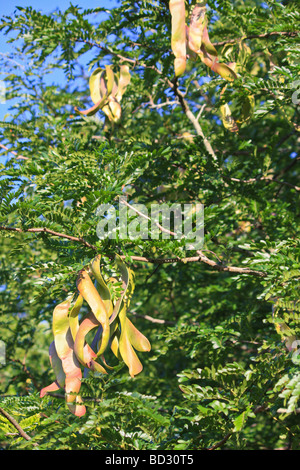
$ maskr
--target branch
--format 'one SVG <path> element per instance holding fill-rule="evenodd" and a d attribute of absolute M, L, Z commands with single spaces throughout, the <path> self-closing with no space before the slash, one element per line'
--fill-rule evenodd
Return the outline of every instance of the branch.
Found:
<path fill-rule="evenodd" d="M 261 271 L 252 270 L 248 268 L 236 267 L 219 264 L 205 256 L 201 251 L 197 251 L 198 256 L 181 258 L 177 257 L 165 258 L 150 258 L 136 255 L 131 256 L 132 261 L 157 264 L 184 263 L 182 264 L 197 262 L 202 262 L 212 267 L 217 271 L 228 272 L 243 274 L 248 274 L 260 277 L 265 277 L 267 274 Z M 45 227 L 24 229 L 18 228 L 0 226 L 0 230 L 17 232 L 20 233 L 26 232 L 41 233 L 45 233 L 74 241 L 82 244 L 89 248 L 90 248 L 97 252 L 98 248 L 80 237 L 76 237 L 69 235 L 53 231 Z M 126 256 L 123 255 L 120 257 L 125 260 Z M 113 256 L 107 256 L 111 258 Z"/>
<path fill-rule="evenodd" d="M 97 248 L 93 245 L 89 243 L 82 238 L 69 235 L 62 233 L 56 232 L 45 227 L 36 228 L 20 229 L 22 228 L 10 227 L 0 226 L 0 230 L 17 232 L 21 233 L 25 232 L 42 233 L 47 233 L 53 236 L 56 236 L 78 242 L 96 251 L 97 251 Z"/>
<path fill-rule="evenodd" d="M 14 151 L 10 150 L 9 148 L 4 145 L 0 143 L 0 147 L 2 148 L 8 152 L 16 156 L 18 160 L 19 159 L 28 160 L 28 157 L 22 156 L 23 155 L 19 155 Z"/>
<path fill-rule="evenodd" d="M 147 216 L 141 212 L 137 209 L 132 206 L 126 201 L 123 199 L 121 199 L 120 202 L 125 205 L 129 208 L 135 212 L 140 216 L 151 222 L 151 218 Z M 162 226 L 157 222 L 155 222 L 155 224 L 162 232 L 170 234 L 174 236 L 177 234 L 171 231 L 170 231 Z"/>
<path fill-rule="evenodd" d="M 214 450 L 220 447 L 227 442 L 227 441 L 234 433 L 234 431 L 232 431 L 227 434 L 226 434 L 224 438 L 207 449 L 208 450 Z M 256 407 L 253 411 L 253 412 L 256 416 L 257 414 L 262 412 L 267 411 L 267 405 L 263 404 Z"/>
<path fill-rule="evenodd" d="M 260 34 L 256 34 L 250 35 L 246 37 L 231 39 L 213 43 L 214 47 L 223 46 L 227 44 L 233 44 L 242 40 L 258 39 L 262 39 L 277 35 L 282 36 L 293 37 L 297 37 L 300 33 L 299 31 L 291 32 L 280 32 L 272 31 L 274 32 L 269 32 Z"/>
<path fill-rule="evenodd" d="M 286 185 L 294 189 L 299 192 L 300 192 L 300 187 L 292 184 L 288 182 L 284 181 L 277 180 L 276 178 L 269 177 L 265 176 L 267 177 L 253 178 L 251 178 L 247 180 L 243 180 L 236 178 L 229 177 L 228 179 L 229 179 L 232 181 L 247 184 L 251 184 L 260 181 L 266 181 L 271 183 L 273 182 L 282 185 Z M 227 178 L 226 176 L 223 178 Z"/>
<path fill-rule="evenodd" d="M 0 408 L 0 414 L 2 414 L 17 430 L 21 436 L 22 437 L 28 441 L 32 439 L 31 438 L 22 428 L 12 416 L 6 411 L 2 408 Z M 35 445 L 37 445 L 36 443 Z"/>
<path fill-rule="evenodd" d="M 250 274 L 255 275 L 261 277 L 265 277 L 266 273 L 259 271 L 252 270 L 248 268 L 236 267 L 219 264 L 205 256 L 202 251 L 198 250 L 197 252 L 199 256 L 199 261 L 201 261 L 213 267 L 218 271 L 229 272 L 243 274 Z"/>
<path fill-rule="evenodd" d="M 201 126 L 199 122 L 199 118 L 195 117 L 189 107 L 187 102 L 184 98 L 183 94 L 178 87 L 178 82 L 176 78 L 173 84 L 169 79 L 168 83 L 173 90 L 174 94 L 178 97 L 179 102 L 185 114 L 190 121 L 193 125 L 196 131 L 197 135 L 201 136 L 204 144 L 207 151 L 212 157 L 216 162 L 217 158 L 213 149 L 210 143 L 204 134 Z"/>

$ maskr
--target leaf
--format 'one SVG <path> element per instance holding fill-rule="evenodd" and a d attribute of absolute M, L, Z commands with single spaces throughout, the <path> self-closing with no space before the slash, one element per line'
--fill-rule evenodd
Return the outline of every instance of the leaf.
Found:
<path fill-rule="evenodd" d="M 238 417 L 234 419 L 234 432 L 240 432 L 244 425 L 245 421 L 246 412 L 244 410 Z"/>

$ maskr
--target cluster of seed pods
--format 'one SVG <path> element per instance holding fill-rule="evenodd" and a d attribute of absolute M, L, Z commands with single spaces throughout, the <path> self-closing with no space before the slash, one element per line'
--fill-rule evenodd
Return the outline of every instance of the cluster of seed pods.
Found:
<path fill-rule="evenodd" d="M 174 62 L 175 76 L 178 77 L 185 72 L 188 58 L 194 61 L 200 58 L 203 63 L 213 71 L 229 82 L 234 81 L 238 77 L 236 71 L 236 63 L 227 64 L 219 62 L 217 51 L 210 40 L 207 27 L 208 21 L 206 15 L 206 9 L 205 2 L 195 4 L 192 8 L 189 20 L 189 25 L 186 25 L 186 19 L 185 0 L 170 0 L 169 5 L 172 20 L 171 25 L 172 30 L 171 47 L 175 57 Z M 221 117 L 224 127 L 233 132 L 238 132 L 238 127 L 237 123 L 245 122 L 249 117 L 254 105 L 252 96 L 246 96 L 245 101 L 242 105 L 242 110 L 240 116 L 239 121 L 233 118 L 228 104 L 226 103 L 220 107 Z M 226 86 L 222 90 L 221 95 L 225 92 Z"/>
<path fill-rule="evenodd" d="M 91 75 L 89 81 L 89 85 L 91 98 L 94 104 L 92 107 L 82 112 L 75 107 L 76 111 L 85 116 L 92 116 L 98 112 L 101 109 L 106 115 L 111 122 L 118 122 L 121 117 L 121 107 L 120 102 L 131 78 L 128 65 L 121 65 L 118 72 L 114 73 L 112 66 L 106 64 L 105 69 L 99 68 L 95 69 Z"/>
<path fill-rule="evenodd" d="M 40 391 L 41 398 L 48 393 L 60 389 L 65 389 L 66 402 L 71 412 L 77 416 L 84 416 L 86 408 L 80 395 L 81 381 L 83 376 L 82 368 L 107 375 L 107 369 L 112 369 L 105 360 L 104 353 L 109 348 L 118 359 L 127 365 L 131 378 L 141 372 L 143 367 L 135 351 L 150 351 L 151 346 L 148 340 L 132 323 L 127 316 L 127 312 L 134 288 L 133 274 L 120 257 L 116 256 L 116 263 L 120 273 L 121 283 L 120 295 L 116 299 L 112 300 L 111 292 L 101 273 L 101 256 L 99 255 L 92 260 L 88 269 L 81 269 L 77 279 L 77 295 L 75 301 L 73 296 L 55 307 L 53 314 L 53 333 L 54 339 L 49 348 L 50 362 L 56 378 L 54 382 Z M 88 305 L 90 310 L 81 319 L 79 314 L 85 301 Z M 90 347 L 87 341 L 87 335 L 95 328 L 96 334 Z M 117 278 L 111 278 L 111 282 L 118 282 Z"/>

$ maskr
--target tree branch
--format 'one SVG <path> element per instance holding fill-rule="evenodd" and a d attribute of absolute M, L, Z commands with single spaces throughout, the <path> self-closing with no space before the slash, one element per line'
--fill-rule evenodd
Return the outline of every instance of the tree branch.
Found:
<path fill-rule="evenodd" d="M 14 227 L 10 227 L 0 226 L 0 230 L 6 231 L 10 231 L 22 233 L 26 232 L 37 233 L 47 233 L 53 236 L 55 236 L 71 240 L 77 242 L 78 242 L 96 251 L 97 251 L 97 248 L 93 245 L 89 243 L 82 238 L 81 237 L 77 237 L 62 233 L 57 232 L 49 229 L 45 227 L 30 228 L 24 229 Z"/>
<path fill-rule="evenodd" d="M 273 182 L 281 185 L 285 185 L 290 187 L 298 192 L 300 192 L 300 187 L 285 181 L 281 181 L 273 177 L 269 177 L 265 176 L 267 177 L 253 178 L 251 178 L 247 180 L 242 180 L 237 178 L 229 177 L 230 181 L 232 181 L 247 184 L 251 184 L 260 181 L 264 181 L 272 183 Z M 224 178 L 227 178 L 225 175 Z"/>
<path fill-rule="evenodd" d="M 22 437 L 28 441 L 32 439 L 31 438 L 22 428 L 12 416 L 6 411 L 2 408 L 0 406 L 0 414 L 6 418 L 17 430 L 21 436 Z"/>
<path fill-rule="evenodd" d="M 0 147 L 2 148 L 8 152 L 16 156 L 18 160 L 19 159 L 27 160 L 29 158 L 21 155 L 18 155 L 15 151 L 11 150 L 7 147 L 4 145 L 0 143 Z"/>
<path fill-rule="evenodd" d="M 237 42 L 242 40 L 261 39 L 267 38 L 278 35 L 281 36 L 293 37 L 297 37 L 300 33 L 299 31 L 289 32 L 282 32 L 272 31 L 274 32 L 269 32 L 260 34 L 256 34 L 250 35 L 246 37 L 240 38 L 230 39 L 218 42 L 214 42 L 213 44 L 215 47 L 222 46 L 229 44 L 233 44 Z"/>
<path fill-rule="evenodd" d="M 202 137 L 205 147 L 207 151 L 212 157 L 216 162 L 217 158 L 213 149 L 210 143 L 204 134 L 201 126 L 199 122 L 199 118 L 195 117 L 189 107 L 187 102 L 184 98 L 183 94 L 178 87 L 178 82 L 175 78 L 174 83 L 168 80 L 168 84 L 172 87 L 174 93 L 177 97 L 182 108 L 185 114 L 190 121 L 193 125 L 197 134 Z"/>
<path fill-rule="evenodd" d="M 242 274 L 248 274 L 260 277 L 265 277 L 267 274 L 261 271 L 252 270 L 248 268 L 236 267 L 219 264 L 205 256 L 201 251 L 197 251 L 198 256 L 181 258 L 177 257 L 165 258 L 152 258 L 140 256 L 131 256 L 132 261 L 140 262 L 158 264 L 185 263 L 202 262 L 212 267 L 219 272 L 228 272 Z M 8 227 L 0 226 L 0 231 L 11 231 L 21 233 L 25 232 L 42 233 L 47 233 L 53 236 L 56 236 L 74 241 L 82 244 L 89 248 L 90 248 L 97 252 L 98 248 L 80 237 L 77 237 L 53 231 L 45 227 L 24 229 L 12 227 Z M 126 258 L 123 254 L 120 258 L 124 259 Z"/>

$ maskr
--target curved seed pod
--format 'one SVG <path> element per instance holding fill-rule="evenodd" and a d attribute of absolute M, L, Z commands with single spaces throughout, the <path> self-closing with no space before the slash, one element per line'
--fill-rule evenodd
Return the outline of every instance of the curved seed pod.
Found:
<path fill-rule="evenodd" d="M 122 279 L 126 286 L 126 290 L 123 291 L 122 305 L 118 317 L 120 329 L 120 334 L 116 334 L 114 348 L 118 345 L 117 354 L 121 356 L 123 360 L 129 369 L 129 374 L 133 377 L 142 371 L 143 367 L 130 342 L 126 326 L 127 318 L 127 309 L 130 303 L 134 288 L 133 276 L 131 270 L 128 268 L 119 255 L 116 255 L 116 262 L 121 273 Z"/>
<path fill-rule="evenodd" d="M 46 393 L 53 391 L 59 390 L 60 388 L 64 388 L 65 382 L 65 373 L 62 367 L 62 362 L 60 358 L 58 356 L 55 347 L 54 341 L 50 344 L 49 349 L 49 355 L 50 363 L 54 372 L 56 379 L 53 383 L 48 386 L 43 388 L 40 392 L 40 397 L 42 397 L 46 395 Z"/>
<path fill-rule="evenodd" d="M 52 327 L 54 338 L 55 348 L 58 356 L 61 360 L 68 353 L 70 346 L 66 340 L 66 336 L 69 328 L 69 322 L 68 315 L 71 304 L 71 299 L 67 299 L 67 300 L 61 303 L 54 308 L 53 315 L 53 322 Z"/>
<path fill-rule="evenodd" d="M 60 385 L 60 388 L 63 388 L 65 384 L 65 373 L 62 366 L 62 362 L 60 358 L 59 358 L 56 350 L 54 340 L 50 345 L 49 350 L 49 354 L 50 362 L 56 378 L 57 383 Z"/>
<path fill-rule="evenodd" d="M 99 294 L 90 277 L 85 269 L 82 269 L 77 279 L 77 287 L 80 293 L 89 305 L 96 319 L 101 325 L 103 330 L 102 333 L 102 339 L 100 348 L 97 355 L 101 355 L 105 350 L 108 344 L 110 335 L 109 319 L 106 310 L 105 306 Z"/>
<path fill-rule="evenodd" d="M 89 80 L 89 85 L 91 98 L 92 100 L 95 104 L 99 102 L 103 97 L 100 93 L 100 78 L 104 71 L 100 68 L 96 68 L 92 73 Z"/>
<path fill-rule="evenodd" d="M 106 103 L 107 102 L 107 98 L 105 95 L 102 99 L 93 106 L 87 110 L 83 111 L 79 110 L 76 106 L 75 109 L 75 111 L 80 114 L 83 115 L 88 116 L 92 116 L 96 114 Z"/>
<path fill-rule="evenodd" d="M 121 65 L 120 68 L 120 73 L 118 79 L 118 87 L 115 94 L 117 101 L 121 101 L 121 99 L 126 90 L 126 89 L 129 84 L 131 80 L 130 70 L 128 65 Z"/>
<path fill-rule="evenodd" d="M 205 16 L 206 14 L 206 8 L 204 4 L 196 4 L 193 9 L 190 18 L 190 25 L 188 31 L 188 46 L 190 50 L 198 54 L 200 50 L 202 42 L 203 31 L 207 21 Z"/>
<path fill-rule="evenodd" d="M 80 390 L 81 386 L 82 373 L 79 362 L 74 353 L 73 348 L 70 347 L 68 352 L 62 359 L 62 363 L 65 374 L 66 374 L 65 383 L 66 401 L 71 412 L 77 416 L 82 416 L 86 413 L 86 409 L 82 402 L 81 398 L 78 394 Z M 68 344 L 74 344 L 70 330 L 68 330 L 66 338 Z"/>
<path fill-rule="evenodd" d="M 126 324 L 126 309 L 124 305 L 120 312 L 119 317 L 120 321 L 121 331 L 119 339 L 119 352 L 123 360 L 129 369 L 129 373 L 131 377 L 133 377 L 138 374 L 142 371 L 143 367 L 131 344 L 127 333 Z"/>
<path fill-rule="evenodd" d="M 54 381 L 53 383 L 48 386 L 43 388 L 40 392 L 40 398 L 42 398 L 49 392 L 51 392 L 59 390 L 61 388 L 57 381 Z"/>
<path fill-rule="evenodd" d="M 190 49 L 189 44 L 189 28 L 190 27 L 186 26 L 186 41 L 187 57 L 191 60 L 195 62 L 198 58 L 198 53 L 197 53 Z"/>
<path fill-rule="evenodd" d="M 237 76 L 233 69 L 231 68 L 227 65 L 223 63 L 219 63 L 217 58 L 212 62 L 211 69 L 211 70 L 219 74 L 220 76 L 228 81 L 232 81 L 236 79 L 238 77 Z"/>
<path fill-rule="evenodd" d="M 81 307 L 83 303 L 83 297 L 79 294 L 75 303 L 71 309 L 69 313 L 69 325 L 72 335 L 74 342 L 76 337 L 76 336 L 79 326 L 79 321 L 78 317 Z"/>
<path fill-rule="evenodd" d="M 148 352 L 151 350 L 151 346 L 149 341 L 132 323 L 129 319 L 130 318 L 126 318 L 125 328 L 126 328 L 128 338 L 131 344 L 137 351 L 144 352 Z"/>
<path fill-rule="evenodd" d="M 221 117 L 223 124 L 225 128 L 232 132 L 238 132 L 238 127 L 232 115 L 229 105 L 226 103 L 220 107 Z"/>
<path fill-rule="evenodd" d="M 117 122 L 120 120 L 121 116 L 121 105 L 117 102 L 115 98 L 111 96 L 108 100 L 108 104 L 104 106 L 103 106 L 102 110 L 107 116 L 109 120 L 113 122 Z"/>
<path fill-rule="evenodd" d="M 211 42 L 209 36 L 207 26 L 207 21 L 203 29 L 202 42 L 203 46 L 203 50 L 204 50 L 209 54 L 215 57 L 217 57 L 217 51 Z"/>
<path fill-rule="evenodd" d="M 101 259 L 101 255 L 97 255 L 92 261 L 90 266 L 93 274 L 98 284 L 98 290 L 101 298 L 105 306 L 107 314 L 110 317 L 113 311 L 113 303 L 112 303 L 110 290 L 105 282 L 101 273 L 101 269 L 100 265 Z"/>
<path fill-rule="evenodd" d="M 86 411 L 85 406 L 81 404 L 81 399 L 76 397 L 80 391 L 82 374 L 79 363 L 73 351 L 74 344 L 71 332 L 69 326 L 69 321 L 68 314 L 71 302 L 72 300 L 68 299 L 57 306 L 56 306 L 53 312 L 53 329 L 55 350 L 62 363 L 62 368 L 65 374 L 65 383 L 66 401 L 71 412 L 77 416 L 82 416 Z"/>
<path fill-rule="evenodd" d="M 205 2 L 200 4 L 196 4 L 193 9 L 190 20 L 190 26 L 187 31 L 188 39 L 188 46 L 190 50 L 197 53 L 202 61 L 204 63 L 213 71 L 217 73 L 225 79 L 232 82 L 237 76 L 233 69 L 223 63 L 219 63 L 217 51 L 210 40 L 207 27 L 206 9 Z"/>
<path fill-rule="evenodd" d="M 90 312 L 85 318 L 80 325 L 75 339 L 74 347 L 74 351 L 80 363 L 85 366 L 95 371 L 107 374 L 106 370 L 99 364 L 94 360 L 96 357 L 96 353 L 90 348 L 88 344 L 85 344 L 86 335 L 93 329 L 99 327 L 99 323 L 92 313 Z"/>
<path fill-rule="evenodd" d="M 170 0 L 169 7 L 172 19 L 171 22 L 172 35 L 171 40 L 171 47 L 173 52 L 175 56 L 174 66 L 175 70 L 175 74 L 177 77 L 183 74 L 185 70 L 186 66 L 186 38 L 185 15 L 185 0 Z"/>
<path fill-rule="evenodd" d="M 202 62 L 206 65 L 213 71 L 218 74 L 223 78 L 229 81 L 234 81 L 237 77 L 237 76 L 233 69 L 226 65 L 226 64 L 218 62 L 218 58 L 217 57 L 213 59 L 206 52 L 204 53 L 199 53 L 199 57 L 201 58 Z"/>
<path fill-rule="evenodd" d="M 118 359 L 120 361 L 122 361 L 122 357 L 120 353 L 119 347 L 120 331 L 118 327 L 118 322 L 116 322 L 114 326 L 115 326 L 111 338 L 111 349 L 113 353 Z"/>
<path fill-rule="evenodd" d="M 253 95 L 246 95 L 248 96 L 244 98 L 240 115 L 239 117 L 236 121 L 240 124 L 248 121 L 250 118 L 253 112 L 255 104 L 255 100 Z"/>
<path fill-rule="evenodd" d="M 106 65 L 105 67 L 106 77 L 106 94 L 109 95 L 112 93 L 114 86 L 115 81 L 114 74 L 114 73 L 110 65 Z"/>

